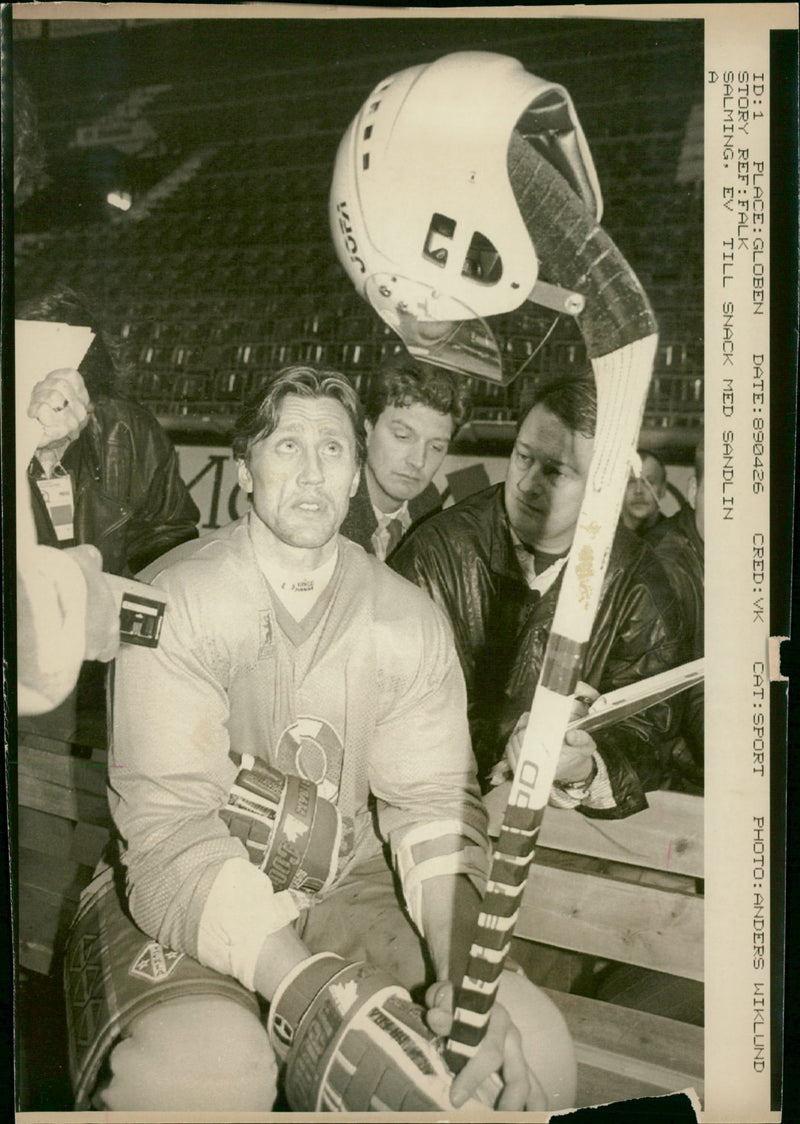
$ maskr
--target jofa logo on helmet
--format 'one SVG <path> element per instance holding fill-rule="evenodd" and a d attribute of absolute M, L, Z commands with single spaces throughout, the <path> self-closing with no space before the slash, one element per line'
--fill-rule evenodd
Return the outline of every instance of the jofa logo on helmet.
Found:
<path fill-rule="evenodd" d="M 364 262 L 358 254 L 358 246 L 352 232 L 352 228 L 349 215 L 346 209 L 347 205 L 346 202 L 339 202 L 336 206 L 338 223 L 342 236 L 345 248 L 351 261 L 359 266 L 361 272 L 366 274 L 366 268 Z"/>

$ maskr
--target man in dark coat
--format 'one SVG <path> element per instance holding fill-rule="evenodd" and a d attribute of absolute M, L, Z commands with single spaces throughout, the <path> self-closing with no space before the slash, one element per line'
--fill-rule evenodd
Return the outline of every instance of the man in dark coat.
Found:
<path fill-rule="evenodd" d="M 641 462 L 641 467 L 638 475 L 632 471 L 626 488 L 621 511 L 621 519 L 626 527 L 640 535 L 645 535 L 666 519 L 659 506 L 667 490 L 667 477 L 665 465 L 655 453 L 640 448 L 637 452 Z"/>
<path fill-rule="evenodd" d="M 197 536 L 199 513 L 180 474 L 177 457 L 170 439 L 149 410 L 126 398 L 101 396 L 94 400 L 85 426 L 77 439 L 58 448 L 38 449 L 28 469 L 38 542 L 53 546 L 60 545 L 61 526 L 55 526 L 43 493 L 41 481 L 70 479 L 73 499 L 72 517 L 66 529 L 68 543 L 92 543 L 102 553 L 105 571 L 130 577 L 171 548 Z"/>
<path fill-rule="evenodd" d="M 689 505 L 659 523 L 645 536 L 663 567 L 679 601 L 683 620 L 683 629 L 692 659 L 702 657 L 704 653 L 704 460 L 702 435 L 696 449 L 694 472 L 689 480 L 688 491 Z M 704 690 L 701 684 L 689 689 L 679 702 L 682 708 L 681 734 L 684 745 L 675 749 L 683 765 L 675 786 L 697 794 L 703 791 L 704 733 Z M 683 753 L 688 746 L 689 754 Z"/>
<path fill-rule="evenodd" d="M 96 334 L 79 368 L 90 402 L 80 433 L 39 446 L 27 469 L 38 542 L 55 547 L 89 543 L 101 552 L 105 572 L 131 576 L 174 546 L 197 537 L 200 514 L 181 477 L 176 452 L 166 432 L 148 410 L 116 392 L 115 342 L 104 330 L 83 296 L 63 286 L 20 305 L 18 318 L 89 326 Z"/>
<path fill-rule="evenodd" d="M 392 567 L 427 590 L 449 615 L 466 680 L 473 745 L 482 785 L 505 752 L 508 739 L 522 713 L 528 710 L 542 665 L 566 559 L 574 535 L 591 460 L 597 409 L 594 379 L 560 379 L 545 385 L 522 420 L 503 485 L 494 486 L 425 521 L 392 556 Z M 650 547 L 624 527 L 618 529 L 580 678 L 601 694 L 670 668 L 685 659 L 676 597 Z M 676 720 L 669 703 L 663 703 L 602 731 L 580 745 L 569 742 L 579 731 L 568 732 L 556 775 L 555 798 L 562 806 L 578 806 L 589 815 L 608 818 L 624 817 L 646 807 L 645 792 L 669 781 Z"/>
<path fill-rule="evenodd" d="M 376 373 L 365 403 L 365 424 L 367 435 L 367 459 L 358 489 L 340 532 L 383 561 L 388 557 L 412 526 L 442 506 L 441 495 L 432 482 L 446 455 L 452 437 L 467 417 L 468 393 L 464 379 L 404 356 L 397 356 Z"/>

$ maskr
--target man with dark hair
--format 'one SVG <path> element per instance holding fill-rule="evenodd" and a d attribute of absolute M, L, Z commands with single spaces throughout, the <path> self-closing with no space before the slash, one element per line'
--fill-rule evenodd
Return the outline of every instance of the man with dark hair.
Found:
<path fill-rule="evenodd" d="M 681 609 L 683 629 L 692 659 L 704 656 L 704 455 L 702 433 L 695 450 L 694 470 L 689 479 L 687 491 L 689 505 L 681 508 L 676 514 L 658 523 L 646 536 L 662 566 L 678 598 Z M 681 702 L 683 709 L 681 732 L 690 752 L 681 754 L 682 766 L 677 784 L 689 791 L 702 792 L 704 772 L 704 692 L 701 684 L 687 691 Z"/>
<path fill-rule="evenodd" d="M 366 464 L 360 484 L 342 528 L 342 533 L 382 560 L 387 558 L 415 523 L 441 507 L 441 495 L 431 481 L 444 460 L 451 438 L 467 418 L 469 397 L 465 379 L 404 356 L 397 356 L 379 370 L 370 386 L 365 405 L 367 444 Z"/>
<path fill-rule="evenodd" d="M 234 441 L 240 487 L 252 498 L 249 514 L 160 560 L 144 574 L 169 597 L 159 647 L 125 650 L 117 663 L 109 801 L 122 846 L 129 920 L 107 874 L 85 895 L 67 950 L 68 1003 L 78 1104 L 112 1109 L 269 1111 L 275 1095 L 275 1054 L 287 1060 L 286 1091 L 293 1109 L 312 1111 L 320 1102 L 310 1086 L 323 1086 L 323 1107 L 355 1110 L 436 1108 L 421 1091 L 439 1063 L 420 1037 L 423 1028 L 403 992 L 438 979 L 427 995 L 434 1023 L 451 1001 L 447 980 L 460 979 L 486 873 L 485 817 L 470 750 L 463 679 L 446 620 L 425 595 L 337 533 L 358 483 L 362 453 L 360 406 L 351 385 L 336 372 L 296 366 L 280 372 L 237 424 Z M 443 1095 L 460 1105 L 490 1073 L 504 1070 L 500 1108 L 567 1106 L 573 1093 L 574 1063 L 562 1019 L 541 992 L 509 973 L 484 1045 Z M 521 995 L 525 1046 L 504 1005 Z M 258 1004 L 270 1003 L 267 1039 Z M 94 1088 L 108 1050 L 107 1080 Z"/>
<path fill-rule="evenodd" d="M 666 492 L 667 484 L 666 468 L 660 458 L 653 452 L 640 448 L 637 452 L 640 462 L 640 467 L 638 473 L 632 470 L 626 489 L 621 510 L 621 520 L 628 529 L 640 535 L 645 535 L 665 519 L 660 507 L 660 502 Z"/>
<path fill-rule="evenodd" d="M 704 457 L 702 435 L 695 450 L 693 471 L 687 485 L 688 504 L 650 530 L 646 537 L 660 560 L 681 601 L 685 626 L 692 638 L 692 647 L 696 656 L 702 655 L 704 626 L 703 608 L 704 534 Z"/>
<path fill-rule="evenodd" d="M 520 425 L 503 484 L 488 489 L 425 521 L 394 554 L 392 567 L 427 590 L 450 618 L 467 686 L 471 731 L 481 784 L 486 787 L 494 767 L 503 757 L 516 724 L 529 707 L 542 665 L 566 559 L 573 539 L 592 455 L 596 413 L 595 383 L 591 376 L 555 380 L 541 387 Z M 649 547 L 622 526 L 617 533 L 581 674 L 590 697 L 636 681 L 680 663 L 683 656 L 675 596 Z M 674 722 L 669 704 L 661 704 L 592 737 L 579 730 L 568 732 L 559 761 L 552 801 L 600 817 L 623 817 L 646 807 L 645 792 L 666 782 L 672 765 L 663 753 Z"/>

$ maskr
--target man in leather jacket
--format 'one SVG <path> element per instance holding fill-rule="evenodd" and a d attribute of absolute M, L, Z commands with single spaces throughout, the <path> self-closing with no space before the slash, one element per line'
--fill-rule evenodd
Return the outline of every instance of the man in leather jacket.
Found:
<path fill-rule="evenodd" d="M 74 498 L 73 539 L 76 543 L 91 543 L 101 550 L 105 571 L 131 576 L 177 544 L 196 537 L 199 513 L 179 473 L 177 457 L 169 438 L 151 413 L 136 403 L 119 397 L 101 397 L 95 400 L 84 429 L 58 456 L 58 468 L 71 477 Z M 39 449 L 28 469 L 38 542 L 57 547 L 58 540 L 44 500 L 36 482 L 45 476 Z"/>
<path fill-rule="evenodd" d="M 702 435 L 696 449 L 694 471 L 688 482 L 689 504 L 655 526 L 645 537 L 661 564 L 679 600 L 683 617 L 683 628 L 689 644 L 691 659 L 704 656 L 704 456 Z M 687 690 L 677 702 L 682 711 L 681 739 L 676 747 L 675 760 L 682 775 L 681 787 L 688 792 L 702 793 L 704 782 L 704 691 L 702 683 Z"/>
<path fill-rule="evenodd" d="M 170 440 L 153 415 L 139 404 L 117 395 L 114 384 L 113 343 L 96 324 L 92 312 L 78 294 L 64 287 L 21 305 L 18 318 L 88 325 L 96 334 L 78 372 L 86 385 L 90 404 L 80 433 L 39 447 L 27 468 L 38 543 L 55 547 L 86 543 L 94 545 L 102 554 L 104 571 L 131 576 L 177 544 L 196 537 L 200 514 L 180 476 L 177 456 Z M 71 501 L 71 514 L 49 498 L 47 480 L 56 484 L 64 481 Z"/>
<path fill-rule="evenodd" d="M 636 451 L 641 461 L 641 470 L 637 476 L 632 470 L 626 489 L 622 504 L 621 519 L 625 526 L 641 536 L 645 536 L 666 519 L 659 505 L 667 490 L 667 475 L 665 466 L 658 455 L 645 449 L 640 449 Z"/>
<path fill-rule="evenodd" d="M 590 377 L 555 380 L 542 387 L 521 422 L 504 484 L 493 486 L 426 520 L 394 554 L 391 567 L 426 589 L 445 610 L 451 622 L 467 685 L 471 731 L 481 784 L 486 788 L 492 767 L 503 757 L 510 734 L 530 704 L 539 675 L 560 587 L 563 566 L 573 538 L 591 458 L 596 417 L 595 381 Z M 617 532 L 580 678 L 600 694 L 668 669 L 687 659 L 676 598 L 651 548 L 621 525 Z M 591 759 L 577 783 L 553 787 L 557 802 L 600 818 L 621 818 L 647 807 L 645 791 L 669 785 L 676 719 L 669 703 L 663 703 L 595 734 Z"/>

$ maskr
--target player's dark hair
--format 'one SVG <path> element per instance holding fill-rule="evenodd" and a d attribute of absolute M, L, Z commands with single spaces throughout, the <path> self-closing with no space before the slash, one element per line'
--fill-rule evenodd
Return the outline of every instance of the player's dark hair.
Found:
<path fill-rule="evenodd" d="M 331 369 L 300 365 L 294 365 L 282 369 L 271 377 L 252 399 L 234 426 L 232 446 L 235 459 L 245 460 L 252 445 L 272 434 L 278 425 L 281 403 L 289 394 L 307 398 L 332 398 L 341 404 L 351 421 L 355 439 L 357 463 L 359 467 L 364 463 L 366 452 L 366 441 L 363 423 L 363 410 L 355 391 L 344 375 Z"/>
<path fill-rule="evenodd" d="M 453 434 L 467 420 L 470 407 L 470 389 L 465 377 L 416 360 L 407 355 L 398 354 L 381 366 L 371 381 L 365 400 L 365 416 L 373 425 L 388 406 L 409 406 L 418 402 L 441 414 L 451 416 L 453 424 Z"/>
<path fill-rule="evenodd" d="M 568 428 L 589 438 L 594 438 L 597 419 L 597 405 L 596 384 L 592 374 L 554 378 L 538 386 L 527 408 L 521 411 L 517 429 L 517 433 L 531 409 L 538 405 L 542 405 L 553 414 Z"/>
<path fill-rule="evenodd" d="M 38 295 L 18 302 L 15 309 L 15 317 L 22 320 L 46 321 L 90 328 L 96 334 L 78 369 L 84 380 L 90 399 L 94 401 L 103 396 L 113 396 L 117 389 L 117 377 L 121 374 L 122 358 L 122 344 L 107 331 L 98 312 L 85 295 L 67 286 L 59 286 Z"/>

